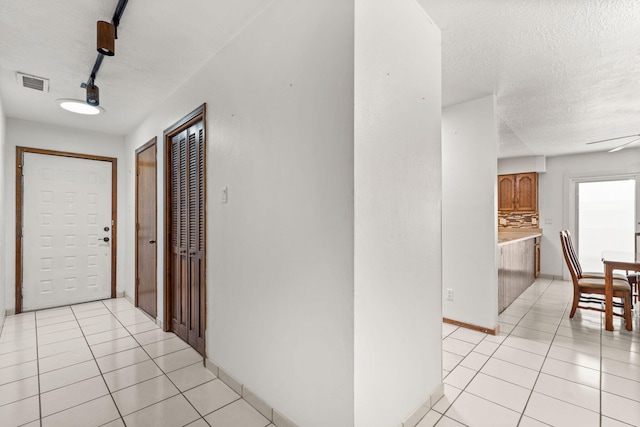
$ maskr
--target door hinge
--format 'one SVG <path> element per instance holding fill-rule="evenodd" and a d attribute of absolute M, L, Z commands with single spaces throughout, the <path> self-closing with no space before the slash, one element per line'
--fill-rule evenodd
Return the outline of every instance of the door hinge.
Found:
<path fill-rule="evenodd" d="M 140 279 L 138 278 L 136 278 L 136 288 L 139 288 L 140 283 Z"/>

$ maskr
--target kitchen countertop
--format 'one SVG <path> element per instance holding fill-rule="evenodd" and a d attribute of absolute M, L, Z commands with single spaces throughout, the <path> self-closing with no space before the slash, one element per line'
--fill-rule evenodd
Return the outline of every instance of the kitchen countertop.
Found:
<path fill-rule="evenodd" d="M 541 229 L 535 229 L 499 229 L 498 234 L 498 245 L 501 245 L 515 242 L 533 238 L 538 237 L 542 235 Z"/>

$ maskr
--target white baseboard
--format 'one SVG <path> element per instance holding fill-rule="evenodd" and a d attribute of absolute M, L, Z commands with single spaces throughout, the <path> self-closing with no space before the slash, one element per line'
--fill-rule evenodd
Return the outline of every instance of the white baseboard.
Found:
<path fill-rule="evenodd" d="M 560 281 L 564 280 L 562 276 L 547 274 L 540 274 L 538 277 L 538 279 L 542 278 L 545 279 L 560 280 Z"/>
<path fill-rule="evenodd" d="M 414 411 L 404 422 L 399 425 L 399 427 L 416 427 L 418 424 L 437 402 L 439 400 L 444 396 L 444 384 L 440 383 L 433 391 L 423 404 Z"/>
<path fill-rule="evenodd" d="M 242 396 L 243 399 L 277 427 L 298 427 L 295 423 L 290 420 L 279 411 L 271 406 L 263 399 L 253 392 L 216 364 L 207 358 L 205 364 L 208 369 L 222 381 L 232 389 Z M 397 427 L 416 427 L 421 420 L 444 395 L 444 384 L 440 383 L 435 388 L 423 404 L 418 408 L 402 423 Z"/>
<path fill-rule="evenodd" d="M 277 427 L 299 427 L 276 409 L 271 406 L 259 396 L 253 392 L 216 364 L 207 358 L 206 361 L 206 367 L 227 385 L 243 397 L 243 399 L 253 407 Z"/>
<path fill-rule="evenodd" d="M 130 295 L 125 292 L 122 292 L 124 298 L 128 301 L 133 305 L 135 305 L 135 299 Z"/>

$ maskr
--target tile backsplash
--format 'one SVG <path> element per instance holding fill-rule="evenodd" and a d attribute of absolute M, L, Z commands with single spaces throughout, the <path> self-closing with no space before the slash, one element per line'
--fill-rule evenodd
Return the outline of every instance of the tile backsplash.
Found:
<path fill-rule="evenodd" d="M 516 228 L 520 229 L 533 228 L 539 228 L 539 212 L 522 212 L 502 211 L 498 211 L 498 229 L 509 228 Z"/>

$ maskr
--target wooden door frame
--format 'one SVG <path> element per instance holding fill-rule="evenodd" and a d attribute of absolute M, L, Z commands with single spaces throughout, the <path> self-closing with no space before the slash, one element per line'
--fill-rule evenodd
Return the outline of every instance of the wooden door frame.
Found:
<path fill-rule="evenodd" d="M 201 121 L 203 122 L 205 151 L 204 152 L 204 172 L 205 176 L 204 185 L 204 203 L 206 208 L 206 188 L 207 187 L 206 176 L 206 141 L 207 137 L 206 118 L 206 102 L 163 131 L 164 151 L 164 265 L 164 304 L 163 327 L 164 331 L 170 331 L 171 325 L 171 303 L 172 299 L 171 280 L 172 275 L 171 266 L 171 202 L 170 197 L 171 181 L 171 139 L 184 130 Z M 205 332 L 206 330 L 206 297 L 207 293 L 206 278 L 206 236 L 205 234 L 203 253 L 203 264 L 205 280 L 204 287 L 204 314 Z M 206 209 L 203 221 L 203 227 L 206 235 Z M 206 355 L 206 331 L 204 337 Z"/>
<path fill-rule="evenodd" d="M 24 183 L 22 171 L 25 153 L 49 155 L 90 160 L 111 162 L 112 186 L 111 215 L 112 219 L 111 230 L 112 234 L 111 257 L 111 298 L 116 298 L 116 263 L 117 241 L 117 159 L 110 157 L 42 149 L 20 146 L 16 146 L 16 153 L 15 183 L 16 187 L 16 222 L 15 237 L 16 241 L 15 258 L 15 313 L 17 314 L 22 312 L 23 253 L 22 229 L 23 227 L 23 206 L 24 200 L 23 195 Z"/>
<path fill-rule="evenodd" d="M 134 305 L 138 308 L 138 299 L 139 271 L 138 258 L 139 252 L 138 239 L 139 227 L 138 229 L 139 219 L 139 211 L 138 206 L 139 196 L 138 179 L 139 173 L 138 155 L 142 152 L 156 145 L 156 174 L 155 178 L 156 182 L 156 193 L 157 191 L 157 137 L 154 137 L 143 145 L 135 150 L 135 165 L 136 169 L 135 188 L 135 265 L 135 279 L 136 283 L 134 283 Z M 157 263 L 158 259 L 157 242 L 155 248 L 154 267 L 156 271 L 156 318 L 157 316 Z M 156 218 L 156 234 L 157 232 L 157 193 L 156 196 L 156 205 L 154 209 Z"/>

